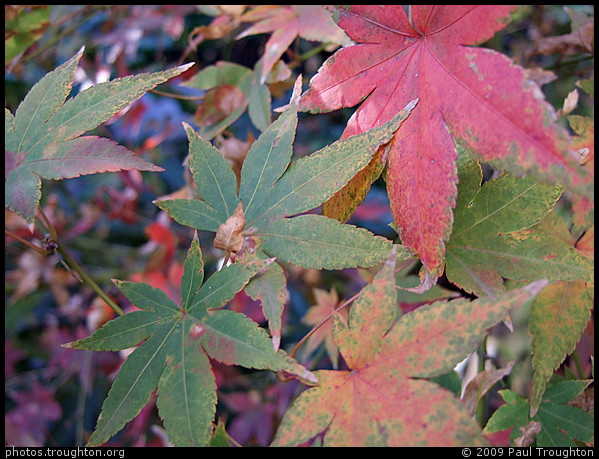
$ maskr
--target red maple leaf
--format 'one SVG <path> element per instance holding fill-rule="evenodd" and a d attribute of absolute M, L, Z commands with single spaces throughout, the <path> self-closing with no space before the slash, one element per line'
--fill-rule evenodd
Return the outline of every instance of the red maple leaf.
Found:
<path fill-rule="evenodd" d="M 568 134 L 554 122 L 555 114 L 536 85 L 525 78 L 524 71 L 503 54 L 491 50 L 468 46 L 486 41 L 507 24 L 513 7 L 488 5 L 446 6 L 411 6 L 409 19 L 402 5 L 354 5 L 333 10 L 333 18 L 357 44 L 337 51 L 322 67 L 310 83 L 310 89 L 300 101 L 300 109 L 315 113 L 353 106 L 364 100 L 351 118 L 343 134 L 344 138 L 366 131 L 389 120 L 411 100 L 419 98 L 418 104 L 394 136 L 388 158 L 387 186 L 394 218 L 399 228 L 402 242 L 418 253 L 432 280 L 442 271 L 445 245 L 451 231 L 456 194 L 456 142 L 477 154 L 480 159 L 498 168 L 520 173 L 531 173 L 547 181 L 558 181 L 590 196 L 594 180 L 568 156 Z M 343 190 L 324 206 L 324 213 L 343 221 L 349 217 L 382 170 L 384 158 L 381 154 Z"/>

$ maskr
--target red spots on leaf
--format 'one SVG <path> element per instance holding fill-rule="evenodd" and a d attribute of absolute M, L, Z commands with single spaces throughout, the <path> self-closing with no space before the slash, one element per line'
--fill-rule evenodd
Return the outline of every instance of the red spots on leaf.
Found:
<path fill-rule="evenodd" d="M 555 258 L 556 258 L 557 255 L 555 254 L 549 254 L 547 255 L 542 255 L 541 258 L 546 261 L 549 261 Z"/>

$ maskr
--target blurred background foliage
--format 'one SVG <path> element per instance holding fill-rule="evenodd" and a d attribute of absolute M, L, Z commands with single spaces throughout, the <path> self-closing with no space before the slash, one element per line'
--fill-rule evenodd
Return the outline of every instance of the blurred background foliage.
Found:
<path fill-rule="evenodd" d="M 151 283 L 177 297 L 183 262 L 193 231 L 172 221 L 151 202 L 163 196 L 190 192 L 190 178 L 185 166 L 188 145 L 181 121 L 198 128 L 198 107 L 208 91 L 181 85 L 200 71 L 223 60 L 252 69 L 263 54 L 269 33 L 238 37 L 249 25 L 239 20 L 248 7 L 231 5 L 5 5 L 5 107 L 13 112 L 34 84 L 85 45 L 86 49 L 75 77 L 73 94 L 99 82 L 131 74 L 158 71 L 192 61 L 197 63 L 191 70 L 146 95 L 98 128 L 99 132 L 165 169 L 163 173 L 128 171 L 43 183 L 42 206 L 72 255 L 118 304 L 127 304 L 109 279 L 117 278 Z M 5 444 L 20 446 L 85 445 L 124 354 L 74 351 L 59 345 L 82 338 L 112 317 L 112 311 L 62 266 L 57 254 L 44 257 L 7 236 L 5 240 Z M 527 69 L 541 85 L 549 102 L 559 110 L 578 80 L 590 78 L 594 70 L 594 6 L 532 5 L 519 8 L 512 22 L 484 46 L 499 50 Z M 228 434 L 238 445 L 269 445 L 283 413 L 299 389 L 297 383 L 281 384 L 270 374 L 214 364 L 219 390 L 218 419 L 225 423 Z M 319 320 L 318 308 L 329 308 L 358 292 L 377 270 L 314 271 L 288 266 L 288 301 L 285 309 L 282 347 L 289 349 Z M 287 104 L 296 75 L 302 73 L 305 85 L 337 47 L 297 37 L 284 55 L 282 79 L 268 85 L 272 109 Z M 509 338 L 498 331 L 482 357 L 518 361 L 509 378 L 510 388 L 526 396 L 530 379 L 530 340 L 526 333 L 526 312 L 513 318 L 520 333 Z M 338 139 L 354 109 L 345 109 L 322 115 L 300 114 L 294 152 L 298 156 L 308 154 Z M 167 445 L 167 439 L 152 401 L 128 426 L 108 443 L 114 446 Z M 395 236 L 384 183 L 379 179 L 350 222 L 391 238 Z M 253 139 L 260 133 L 247 111 L 212 139 L 238 168 Z M 324 368 L 336 363 L 336 354 L 324 337 L 301 350 L 297 358 L 309 368 Z M 23 220 L 5 210 L 5 228 L 39 245 L 44 236 L 36 230 L 33 237 Z M 199 234 L 208 275 L 216 269 L 224 254 L 212 247 L 212 233 Z M 228 306 L 263 324 L 260 308 L 242 292 Z M 594 117 L 594 103 L 583 90 L 572 113 Z M 578 343 L 585 355 L 593 352 L 592 330 Z M 428 300 L 408 296 L 400 301 L 406 311 Z M 436 298 L 458 294 L 442 278 Z M 490 413 L 502 402 L 493 392 L 487 397 Z M 591 372 L 567 360 L 563 370 Z"/>

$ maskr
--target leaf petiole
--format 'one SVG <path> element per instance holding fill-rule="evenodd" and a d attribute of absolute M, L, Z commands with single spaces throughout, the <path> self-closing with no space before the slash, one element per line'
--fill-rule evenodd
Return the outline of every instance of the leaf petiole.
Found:
<path fill-rule="evenodd" d="M 17 235 L 18 234 L 13 233 L 5 228 L 5 234 L 15 239 L 24 244 L 38 253 L 42 255 L 48 255 L 50 252 L 41 247 L 39 247 L 24 239 Z"/>
<path fill-rule="evenodd" d="M 204 99 L 205 95 L 199 96 L 188 96 L 180 94 L 173 93 L 169 93 L 154 89 L 152 89 L 148 91 L 148 92 L 161 96 L 162 96 L 179 100 L 197 101 L 200 100 Z"/>
<path fill-rule="evenodd" d="M 68 253 L 63 245 L 58 242 L 57 232 L 49 220 L 45 215 L 41 206 L 38 206 L 40 213 L 49 232 L 48 243 L 52 242 L 52 249 L 60 254 L 67 264 L 65 264 L 61 259 L 61 264 L 70 272 L 72 273 L 71 268 L 79 275 L 79 280 L 86 283 L 98 296 L 120 316 L 124 315 L 124 311 L 108 296 Z M 45 231 L 41 228 L 42 224 L 36 217 L 36 223 L 44 233 Z"/>
<path fill-rule="evenodd" d="M 58 245 L 57 250 L 73 270 L 78 273 L 82 280 L 91 287 L 93 291 L 109 305 L 119 316 L 123 316 L 125 313 L 95 282 L 80 266 L 68 253 L 62 245 Z"/>
<path fill-rule="evenodd" d="M 50 232 L 48 240 L 57 243 L 57 233 L 55 229 L 45 214 L 41 205 L 37 207 L 43 219 L 46 227 Z M 38 228 L 42 229 L 39 224 L 39 221 L 37 221 L 38 225 Z"/>
<path fill-rule="evenodd" d="M 323 319 L 306 334 L 295 346 L 289 354 L 290 357 L 294 358 L 296 353 L 299 349 L 309 337 L 313 334 L 323 325 L 329 320 L 331 319 L 334 313 L 338 312 L 353 302 L 359 296 L 360 292 L 358 292 L 339 306 L 332 311 L 328 316 Z"/>

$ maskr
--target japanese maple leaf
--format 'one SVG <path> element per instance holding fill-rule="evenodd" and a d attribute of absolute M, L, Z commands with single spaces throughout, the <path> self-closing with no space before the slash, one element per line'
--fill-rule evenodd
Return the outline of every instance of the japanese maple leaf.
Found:
<path fill-rule="evenodd" d="M 526 426 L 533 422 L 537 422 L 542 429 L 535 435 L 537 447 L 558 446 L 575 446 L 579 444 L 575 440 L 592 443 L 594 438 L 594 418 L 591 413 L 585 412 L 573 403 L 576 397 L 583 393 L 592 380 L 562 380 L 558 376 L 551 381 L 549 389 L 545 393 L 538 412 L 531 414 L 528 400 L 524 399 L 514 391 L 507 389 L 498 391 L 505 403 L 490 418 L 483 432 L 488 433 L 511 429 L 510 438 L 511 444 L 518 446 L 518 438 Z"/>
<path fill-rule="evenodd" d="M 274 351 L 265 331 L 244 315 L 222 308 L 238 292 L 244 288 L 251 278 L 272 261 L 266 260 L 244 264 L 238 263 L 223 268 L 204 282 L 204 263 L 196 234 L 188 252 L 181 281 L 180 305 L 168 297 L 166 293 L 147 284 L 114 280 L 117 286 L 138 309 L 108 322 L 89 337 L 63 345 L 67 348 L 94 350 L 123 350 L 144 342 L 130 354 L 122 365 L 103 406 L 96 428 L 89 440 L 89 445 L 101 445 L 133 419 L 147 403 L 153 391 L 157 389 L 157 406 L 171 444 L 181 446 L 205 445 L 209 438 L 216 408 L 216 382 L 209 358 L 215 359 L 225 364 L 280 371 L 296 375 L 310 383 L 315 383 L 313 375 L 282 351 Z"/>
<path fill-rule="evenodd" d="M 188 69 L 192 64 L 188 64 L 172 69 L 160 72 L 130 76 L 96 85 L 67 100 L 78 64 L 85 48 L 81 48 L 77 54 L 53 71 L 44 76 L 30 91 L 17 109 L 15 115 L 5 108 L 5 205 L 26 219 L 29 223 L 33 222 L 37 206 L 41 198 L 41 178 L 53 180 L 76 177 L 89 174 L 134 169 L 161 172 L 162 168 L 146 162 L 125 148 L 108 139 L 95 136 L 81 136 L 86 132 L 93 129 L 142 96 L 149 90 Z"/>
<path fill-rule="evenodd" d="M 592 227 L 576 242 L 566 223 L 556 212 L 552 212 L 537 226 L 538 232 L 549 240 L 555 237 L 577 252 L 587 261 L 591 271 L 591 278 L 557 282 L 548 286 L 532 303 L 528 325 L 531 338 L 532 364 L 533 374 L 529 402 L 532 415 L 538 410 L 547 383 L 568 354 L 572 353 L 588 325 L 593 307 L 594 263 L 593 255 L 594 243 L 594 227 Z"/>
<path fill-rule="evenodd" d="M 446 373 L 474 349 L 488 328 L 504 318 L 508 310 L 531 300 L 548 283 L 541 280 L 493 299 L 487 297 L 474 300 L 441 301 L 424 306 L 396 320 L 398 311 L 394 276 L 395 256 L 393 252 L 372 283 L 365 287 L 351 309 L 347 323 L 338 313 L 333 316 L 333 336 L 349 369 L 342 371 L 323 370 L 314 372 L 320 384 L 302 393 L 285 415 L 274 441 L 274 446 L 289 446 L 301 444 L 324 432 L 324 446 L 445 446 L 472 445 L 484 442 L 479 435 L 480 430 L 469 415 L 465 406 L 449 391 L 426 379 Z"/>
<path fill-rule="evenodd" d="M 531 177 L 516 177 L 505 172 L 481 185 L 483 177 L 481 166 L 465 152 L 460 151 L 458 162 L 458 197 L 454 212 L 453 232 L 446 246 L 446 264 L 445 273 L 449 281 L 463 289 L 478 296 L 500 294 L 505 291 L 504 278 L 525 281 L 546 279 L 553 283 L 559 281 L 594 282 L 594 264 L 576 251 L 574 247 L 553 231 L 544 231 L 538 226 L 539 222 L 553 214 L 552 210 L 562 194 L 562 187 L 543 183 Z"/>
<path fill-rule="evenodd" d="M 492 50 L 469 46 L 489 39 L 506 25 L 513 7 L 488 5 L 420 5 L 411 7 L 409 17 L 400 5 L 353 5 L 333 10 L 333 18 L 357 44 L 337 51 L 321 68 L 300 102 L 300 110 L 314 112 L 329 111 L 362 103 L 348 122 L 343 138 L 362 132 L 388 120 L 411 99 L 419 98 L 419 104 L 395 135 L 388 154 L 387 186 L 394 218 L 399 228 L 402 242 L 417 252 L 433 281 L 442 267 L 445 242 L 451 233 L 452 211 L 456 198 L 456 141 L 477 154 L 479 158 L 500 169 L 507 168 L 518 173 L 529 172 L 544 180 L 559 182 L 591 196 L 594 180 L 569 157 L 567 150 L 568 134 L 554 122 L 555 112 L 542 98 L 539 87 L 525 78 L 523 70 L 504 55 Z M 380 155 L 325 206 L 324 213 L 343 221 L 350 216 L 382 169 L 384 156 Z"/>
<path fill-rule="evenodd" d="M 265 47 L 261 80 L 262 84 L 272 68 L 298 36 L 311 41 L 330 42 L 345 45 L 349 45 L 351 41 L 345 34 L 331 19 L 330 14 L 320 5 L 259 5 L 243 15 L 240 21 L 256 23 L 238 36 L 240 38 L 250 35 L 273 32 L 267 43 Z"/>

